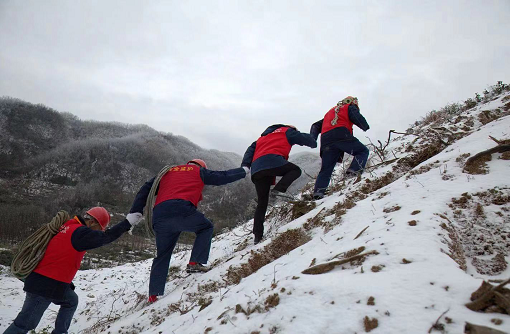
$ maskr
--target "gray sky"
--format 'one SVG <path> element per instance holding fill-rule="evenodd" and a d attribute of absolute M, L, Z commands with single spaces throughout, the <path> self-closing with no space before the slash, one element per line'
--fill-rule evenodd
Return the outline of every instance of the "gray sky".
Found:
<path fill-rule="evenodd" d="M 0 94 L 19 98 L 34 103 L 41 103 L 60 111 L 68 111 L 83 119 L 147 124 L 157 130 L 185 136 L 202 147 L 242 153 L 268 125 L 279 123 L 293 124 L 305 132 L 339 100 L 348 95 L 359 97 L 361 111 L 371 126 L 367 134 L 355 128 L 355 135 L 363 141 L 385 139 L 389 129 L 402 131 L 429 111 L 470 97 L 499 80 L 510 83 L 510 1 L 473 0 L 409 1 L 286 1 L 282 0 L 264 1 L 34 1 L 0 0 Z"/>

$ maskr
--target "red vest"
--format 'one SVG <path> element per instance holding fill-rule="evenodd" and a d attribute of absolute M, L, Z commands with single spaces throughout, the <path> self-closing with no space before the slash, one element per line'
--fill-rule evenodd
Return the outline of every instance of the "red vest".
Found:
<path fill-rule="evenodd" d="M 352 135 L 353 133 L 353 124 L 350 120 L 348 115 L 348 111 L 349 105 L 344 105 L 339 108 L 338 117 L 336 125 L 331 124 L 335 117 L 335 106 L 327 112 L 324 118 L 322 127 L 321 134 L 323 134 L 335 128 L 341 127 L 345 127 L 349 130 Z"/>
<path fill-rule="evenodd" d="M 262 156 L 270 154 L 274 154 L 283 156 L 287 160 L 289 156 L 291 149 L 292 145 L 287 141 L 286 133 L 290 127 L 280 127 L 271 133 L 261 137 L 257 141 L 253 159 L 252 161 L 256 160 Z"/>
<path fill-rule="evenodd" d="M 192 164 L 187 164 L 173 167 L 163 176 L 160 182 L 158 194 L 156 198 L 155 205 L 167 200 L 176 199 L 188 200 L 196 206 L 202 199 L 202 192 L 204 187 L 204 183 L 200 176 L 200 167 Z"/>
<path fill-rule="evenodd" d="M 75 230 L 83 225 L 76 218 L 68 221 L 62 226 L 60 230 L 50 241 L 46 249 L 44 256 L 37 266 L 33 271 L 37 273 L 55 280 L 67 283 L 71 283 L 81 265 L 81 262 L 86 252 L 85 251 L 79 252 L 74 249 L 71 243 L 71 236 Z"/>

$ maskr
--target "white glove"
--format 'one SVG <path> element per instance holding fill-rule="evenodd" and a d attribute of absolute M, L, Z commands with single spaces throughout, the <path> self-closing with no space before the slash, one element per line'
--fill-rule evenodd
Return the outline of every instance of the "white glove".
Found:
<path fill-rule="evenodd" d="M 142 219 L 143 216 L 142 213 L 130 213 L 126 215 L 126 218 L 131 225 L 133 227 L 137 225 Z"/>
<path fill-rule="evenodd" d="M 247 176 L 250 172 L 250 168 L 249 168 L 245 166 L 241 167 L 245 170 Z"/>

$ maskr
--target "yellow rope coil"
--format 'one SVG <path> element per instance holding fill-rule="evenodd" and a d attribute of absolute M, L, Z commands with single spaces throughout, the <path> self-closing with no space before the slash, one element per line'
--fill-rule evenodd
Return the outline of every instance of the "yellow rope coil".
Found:
<path fill-rule="evenodd" d="M 162 178 L 173 166 L 168 165 L 161 169 L 160 171 L 157 176 L 156 176 L 150 191 L 146 202 L 145 213 L 146 231 L 150 237 L 156 237 L 153 229 L 152 224 L 153 209 L 156 197 L 156 193 L 160 182 Z"/>
<path fill-rule="evenodd" d="M 63 224 L 71 218 L 66 211 L 59 211 L 57 215 L 47 224 L 44 225 L 31 235 L 22 243 L 11 264 L 11 271 L 13 275 L 20 279 L 26 278 L 35 268 L 41 260 L 44 255 L 48 244 L 52 237 L 57 234 Z"/>

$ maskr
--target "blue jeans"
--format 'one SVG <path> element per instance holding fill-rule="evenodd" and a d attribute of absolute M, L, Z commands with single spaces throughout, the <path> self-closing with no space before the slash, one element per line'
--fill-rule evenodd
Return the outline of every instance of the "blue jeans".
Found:
<path fill-rule="evenodd" d="M 204 264 L 208 262 L 213 232 L 213 224 L 201 213 L 195 210 L 191 214 L 184 216 L 167 216 L 159 215 L 154 217 L 153 222 L 153 227 L 156 237 L 157 255 L 152 264 L 149 286 L 149 295 L 163 295 L 170 262 L 171 256 L 181 232 L 185 231 L 190 232 L 194 232 L 196 236 L 191 255 L 190 261 Z"/>
<path fill-rule="evenodd" d="M 354 158 L 348 169 L 353 172 L 362 172 L 367 162 L 369 154 L 369 149 L 354 137 L 352 140 L 342 141 L 335 142 L 325 147 L 321 148 L 322 166 L 316 181 L 314 190 L 314 194 L 319 193 L 323 195 L 328 186 L 335 166 L 337 162 L 342 162 L 344 154 L 344 152 L 354 156 Z"/>
<path fill-rule="evenodd" d="M 68 288 L 65 293 L 64 298 L 60 300 L 48 298 L 27 292 L 25 300 L 22 309 L 13 322 L 6 330 L 3 334 L 17 334 L 26 333 L 31 330 L 36 328 L 40 321 L 45 311 L 51 303 L 61 306 L 60 307 L 55 323 L 55 328 L 52 332 L 52 334 L 56 334 L 67 333 L 78 304 L 78 296 L 72 289 Z"/>

